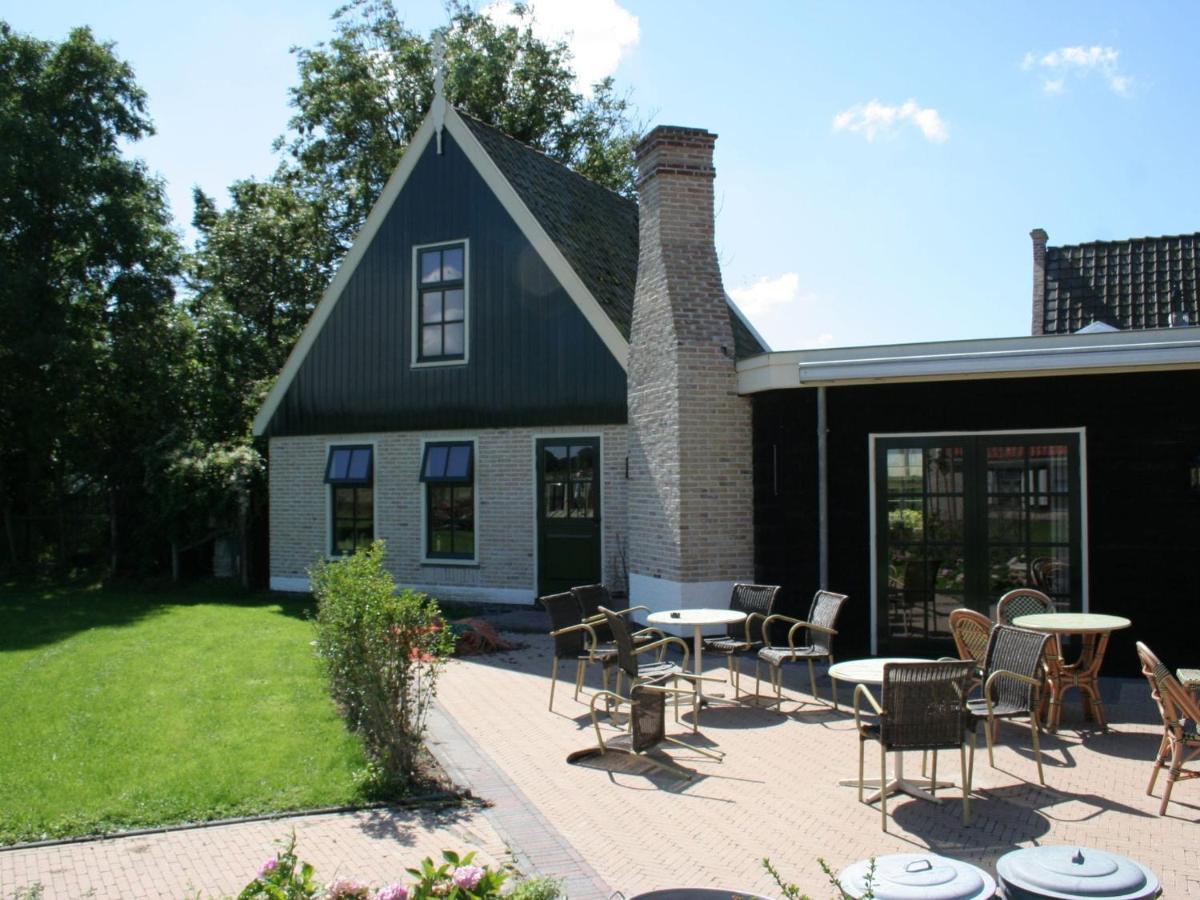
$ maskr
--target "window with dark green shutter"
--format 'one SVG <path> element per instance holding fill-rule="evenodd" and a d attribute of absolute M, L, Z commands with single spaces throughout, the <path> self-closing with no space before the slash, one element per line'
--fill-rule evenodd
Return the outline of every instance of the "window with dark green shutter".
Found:
<path fill-rule="evenodd" d="M 335 555 L 349 555 L 369 545 L 374 539 L 373 468 L 373 449 L 370 445 L 332 446 L 328 455 L 325 478 L 330 490 L 331 528 L 331 541 L 330 554 Z"/>
<path fill-rule="evenodd" d="M 421 468 L 420 479 L 425 484 L 426 504 L 426 557 L 430 559 L 474 560 L 476 551 L 475 530 L 474 463 L 474 445 L 469 442 L 433 442 L 425 445 Z"/>

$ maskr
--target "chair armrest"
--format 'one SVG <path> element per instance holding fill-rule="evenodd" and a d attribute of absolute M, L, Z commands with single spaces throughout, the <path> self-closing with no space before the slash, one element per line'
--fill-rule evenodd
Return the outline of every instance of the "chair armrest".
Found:
<path fill-rule="evenodd" d="M 769 638 L 770 627 L 772 623 L 778 621 L 792 623 L 802 623 L 802 620 L 781 614 L 772 614 L 764 619 L 762 627 L 763 642 L 765 646 L 771 646 L 770 636 Z"/>
<path fill-rule="evenodd" d="M 986 679 L 983 692 L 987 707 L 989 718 L 992 714 L 993 703 L 992 696 L 994 683 L 1001 678 L 1007 678 L 1027 684 L 1033 687 L 1035 701 L 1042 685 L 1042 680 L 1006 670 L 993 670 Z M 1032 705 L 1036 706 L 1036 701 Z"/>
<path fill-rule="evenodd" d="M 617 611 L 609 610 L 618 616 L 630 615 L 636 611 L 649 611 L 648 607 L 644 606 L 637 606 Z M 590 624 L 604 620 L 604 615 L 601 613 L 585 618 L 584 622 Z"/>
<path fill-rule="evenodd" d="M 760 613 L 756 612 L 751 612 L 747 614 L 745 622 L 745 641 L 749 644 L 753 644 L 754 640 L 751 633 L 752 625 L 756 618 L 761 619 L 766 622 L 767 617 Z"/>
<path fill-rule="evenodd" d="M 594 629 L 587 622 L 569 626 L 549 632 L 550 636 L 554 637 L 576 631 L 583 630 L 591 641 L 585 641 L 585 650 L 590 653 L 595 649 L 598 643 Z"/>
<path fill-rule="evenodd" d="M 664 649 L 670 645 L 675 643 L 679 644 L 683 651 L 683 668 L 686 668 L 690 655 L 690 650 L 686 642 L 678 637 L 671 636 L 634 648 L 634 654 L 637 655 L 653 650 Z"/>
<path fill-rule="evenodd" d="M 862 728 L 860 701 L 865 698 L 873 709 L 877 715 L 883 715 L 883 710 L 868 687 L 863 684 L 858 684 L 855 689 L 853 700 L 853 709 L 855 720 L 856 728 L 861 734 Z"/>

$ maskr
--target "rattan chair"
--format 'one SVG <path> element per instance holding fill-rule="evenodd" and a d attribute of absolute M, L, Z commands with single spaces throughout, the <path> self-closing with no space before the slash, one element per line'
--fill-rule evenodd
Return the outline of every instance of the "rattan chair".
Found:
<path fill-rule="evenodd" d="M 780 586 L 736 583 L 733 587 L 728 609 L 746 614 L 745 621 L 729 624 L 725 636 L 703 638 L 703 651 L 725 654 L 730 682 L 734 686 L 735 698 L 740 692 L 740 657 L 763 646 L 761 623 L 771 616 L 780 590 Z"/>
<path fill-rule="evenodd" d="M 583 621 L 589 624 L 595 629 L 598 641 L 602 644 L 613 642 L 613 637 L 601 610 L 606 609 L 612 610 L 614 606 L 609 588 L 603 584 L 594 584 L 573 587 L 569 590 L 576 598 L 581 610 Z M 647 606 L 634 606 L 616 612 L 622 616 L 631 616 L 633 612 L 641 611 L 650 612 Z M 664 634 L 654 628 L 653 633 L 659 637 L 640 638 L 635 632 L 634 639 L 635 644 L 657 639 Z"/>
<path fill-rule="evenodd" d="M 952 611 L 949 615 L 949 624 L 959 659 L 974 661 L 977 667 L 977 674 L 973 680 L 972 689 L 980 684 L 990 635 L 993 625 L 993 621 L 981 613 L 970 609 L 961 608 Z"/>
<path fill-rule="evenodd" d="M 1168 768 L 1168 775 L 1158 814 L 1165 815 L 1174 784 L 1178 781 L 1200 777 L 1200 769 L 1184 767 L 1200 755 L 1200 705 L 1179 681 L 1144 643 L 1138 642 L 1136 646 L 1143 673 L 1149 682 L 1152 695 L 1159 709 L 1164 730 L 1146 793 L 1151 796 L 1160 769 Z"/>
<path fill-rule="evenodd" d="M 550 616 L 553 629 L 550 634 L 554 641 L 553 650 L 549 707 L 552 711 L 559 664 L 561 660 L 574 661 L 576 666 L 574 699 L 578 700 L 579 693 L 582 688 L 586 664 L 597 663 L 601 665 L 604 689 L 608 688 L 608 670 L 615 660 L 615 648 L 605 652 L 600 649 L 594 627 L 583 622 L 579 605 L 574 595 L 568 592 L 564 592 L 538 598 Z"/>
<path fill-rule="evenodd" d="M 597 746 L 570 753 L 566 760 L 570 763 L 607 754 L 622 754 L 637 757 L 659 768 L 689 779 L 693 774 L 671 762 L 650 757 L 647 752 L 665 743 L 670 743 L 719 761 L 725 756 L 723 752 L 694 746 L 666 734 L 666 702 L 669 697 L 692 694 L 694 690 L 671 687 L 666 684 L 667 677 L 634 684 L 628 698 L 607 690 L 595 693 L 590 701 L 590 713 L 597 740 Z M 629 705 L 629 747 L 618 747 L 605 740 L 601 729 L 597 704 L 603 699 L 610 714 L 622 705 Z"/>
<path fill-rule="evenodd" d="M 1050 597 L 1041 591 L 1031 587 L 1022 587 L 1007 592 L 999 599 L 996 610 L 996 622 L 1006 625 L 1013 625 L 1016 618 L 1026 615 L 1049 613 L 1055 612 L 1056 608 Z"/>
<path fill-rule="evenodd" d="M 760 649 L 756 661 L 756 693 L 758 692 L 759 666 L 763 661 L 771 667 L 769 671 L 777 702 L 782 703 L 782 665 L 787 662 L 806 661 L 809 669 L 811 694 L 815 700 L 819 700 L 814 664 L 819 658 L 833 664 L 832 639 L 838 633 L 834 627 L 839 611 L 848 596 L 820 589 L 815 596 L 807 619 L 802 620 L 779 614 L 768 616 L 763 623 L 763 641 L 765 646 Z M 776 622 L 788 623 L 787 644 L 772 644 L 771 639 L 771 625 Z M 831 686 L 834 709 L 838 708 L 836 684 Z M 797 634 L 806 631 L 807 642 L 798 642 Z"/>
<path fill-rule="evenodd" d="M 889 663 L 884 666 L 880 704 L 866 685 L 859 684 L 855 689 L 853 705 L 859 740 L 859 802 L 863 802 L 865 742 L 869 739 L 878 740 L 880 747 L 881 785 L 887 785 L 887 752 L 934 751 L 934 772 L 929 786 L 932 793 L 936 788 L 936 752 L 945 749 L 958 749 L 963 773 L 962 800 L 964 826 L 970 822 L 971 765 L 968 761 L 968 751 L 973 759 L 973 744 L 968 738 L 970 720 L 966 705 L 966 695 L 975 664 L 968 661 L 939 661 L 914 663 Z M 879 791 L 882 828 L 887 831 L 886 797 L 889 791 L 884 787 Z M 861 703 L 865 699 L 878 717 L 871 722 L 863 720 Z"/>
<path fill-rule="evenodd" d="M 1044 786 L 1045 782 L 1040 752 L 1040 720 L 1041 692 L 1044 685 L 1046 658 L 1052 638 L 1048 634 L 1005 625 L 996 625 L 990 632 L 983 671 L 983 698 L 968 701 L 968 708 L 976 724 L 984 723 L 990 766 L 995 767 L 993 748 L 998 722 L 1028 716 L 1039 781 Z"/>

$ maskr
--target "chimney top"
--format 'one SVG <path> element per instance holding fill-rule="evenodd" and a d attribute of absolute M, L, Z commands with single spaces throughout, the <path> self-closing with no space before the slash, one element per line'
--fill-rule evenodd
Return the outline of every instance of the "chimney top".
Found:
<path fill-rule="evenodd" d="M 1035 228 L 1030 232 L 1030 236 L 1035 243 L 1040 243 L 1045 244 L 1048 239 L 1048 234 L 1043 228 Z"/>
<path fill-rule="evenodd" d="M 657 126 L 641 139 L 634 150 L 637 162 L 639 186 L 648 179 L 660 174 L 699 177 L 710 179 L 716 178 L 711 156 L 717 135 L 700 128 L 673 126 Z"/>

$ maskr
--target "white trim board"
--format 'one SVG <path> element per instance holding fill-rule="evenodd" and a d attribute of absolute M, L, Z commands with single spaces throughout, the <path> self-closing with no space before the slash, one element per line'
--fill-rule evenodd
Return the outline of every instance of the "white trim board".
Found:
<path fill-rule="evenodd" d="M 446 109 L 444 126 L 508 213 L 623 369 L 628 367 L 628 343 L 584 284 L 582 280 L 453 107 Z M 402 159 L 392 174 L 321 299 L 254 419 L 252 429 L 254 436 L 263 435 L 299 369 L 354 273 L 435 133 L 432 115 L 427 115 L 413 137 Z"/>
<path fill-rule="evenodd" d="M 485 603 L 490 602 L 513 605 L 526 606 L 533 606 L 537 600 L 527 591 L 522 589 L 451 585 L 415 584 L 397 585 L 398 590 L 410 589 L 422 592 L 436 598 L 440 595 L 473 602 Z M 272 576 L 270 580 L 270 590 L 293 593 L 311 593 L 311 586 L 308 577 Z"/>

